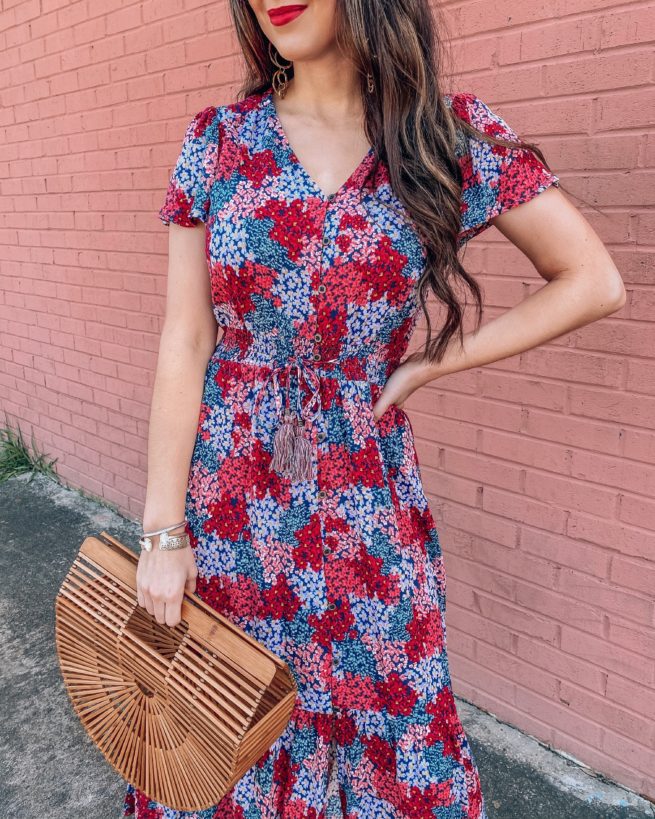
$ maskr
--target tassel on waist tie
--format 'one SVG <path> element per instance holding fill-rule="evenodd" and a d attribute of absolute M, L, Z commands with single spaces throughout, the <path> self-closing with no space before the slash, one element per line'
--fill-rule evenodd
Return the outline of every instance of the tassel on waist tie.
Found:
<path fill-rule="evenodd" d="M 313 466 L 311 436 L 312 423 L 321 411 L 320 382 L 319 377 L 314 367 L 336 362 L 339 357 L 323 360 L 299 356 L 292 356 L 287 363 L 271 369 L 257 397 L 254 408 L 256 414 L 262 396 L 268 383 L 272 381 L 278 422 L 273 441 L 273 454 L 270 464 L 270 469 L 294 481 L 309 480 L 313 478 Z M 290 384 L 291 372 L 296 369 L 297 385 L 296 405 L 292 409 Z M 301 378 L 309 390 L 309 396 L 304 401 L 301 386 Z M 285 380 L 285 384 L 281 385 L 281 378 Z"/>

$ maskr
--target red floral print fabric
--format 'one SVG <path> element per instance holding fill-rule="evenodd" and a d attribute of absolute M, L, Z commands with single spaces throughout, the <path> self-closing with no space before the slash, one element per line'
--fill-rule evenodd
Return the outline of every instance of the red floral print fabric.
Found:
<path fill-rule="evenodd" d="M 199 571 L 197 593 L 209 604 L 286 660 L 298 684 L 298 702 L 284 733 L 218 804 L 198 813 L 177 812 L 127 785 L 123 815 L 140 819 L 405 819 L 487 819 L 478 770 L 454 702 L 445 640 L 446 578 L 438 531 L 423 488 L 410 418 L 394 404 L 376 421 L 371 410 L 386 381 L 405 354 L 420 311 L 415 287 L 427 258 L 409 213 L 391 189 L 387 168 L 370 149 L 337 192 L 325 193 L 300 163 L 283 130 L 270 89 L 229 105 L 205 107 L 189 123 L 159 216 L 164 224 L 205 225 L 213 310 L 223 333 L 207 367 L 186 499 L 188 528 Z M 528 153 L 487 146 L 482 140 L 468 140 L 462 153 L 462 244 L 487 226 L 491 217 L 537 194 L 558 180 Z M 448 99 L 458 114 L 490 133 L 515 133 L 476 96 L 460 94 Z"/>

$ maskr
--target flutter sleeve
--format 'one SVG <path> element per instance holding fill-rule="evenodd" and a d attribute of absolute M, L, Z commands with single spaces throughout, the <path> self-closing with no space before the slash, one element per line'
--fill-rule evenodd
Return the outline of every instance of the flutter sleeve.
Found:
<path fill-rule="evenodd" d="M 531 150 L 524 148 L 508 148 L 490 143 L 467 133 L 464 137 L 459 159 L 462 175 L 461 224 L 459 239 L 459 247 L 488 227 L 492 218 L 529 200 L 552 185 L 559 186 L 559 177 L 547 169 Z M 519 137 L 509 124 L 478 97 L 470 93 L 460 93 L 452 96 L 452 106 L 454 113 L 484 133 L 517 142 Z"/>
<path fill-rule="evenodd" d="M 217 110 L 215 106 L 209 106 L 197 113 L 187 126 L 179 155 L 170 175 L 164 203 L 159 212 L 159 217 L 166 226 L 171 222 L 186 227 L 195 226 L 199 221 L 206 222 L 209 214 L 211 185 L 214 179 L 218 152 Z"/>

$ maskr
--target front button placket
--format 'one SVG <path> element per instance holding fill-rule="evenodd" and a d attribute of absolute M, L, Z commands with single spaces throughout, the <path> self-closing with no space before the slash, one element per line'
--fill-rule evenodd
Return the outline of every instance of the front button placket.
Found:
<path fill-rule="evenodd" d="M 320 345 L 324 338 L 323 328 L 319 326 L 321 313 L 320 309 L 322 298 L 327 291 L 327 287 L 322 280 L 324 271 L 329 264 L 327 249 L 331 241 L 331 235 L 329 215 L 331 213 L 330 208 L 336 198 L 337 194 L 333 193 L 324 196 L 319 211 L 321 221 L 319 228 L 321 240 L 316 253 L 316 262 L 312 271 L 313 281 L 312 297 L 313 303 L 313 313 L 316 323 L 316 331 L 313 337 L 315 347 L 313 356 L 315 361 L 319 361 L 324 356 Z M 319 456 L 320 446 L 327 440 L 327 433 L 324 427 L 316 430 L 317 457 Z M 322 427 L 326 424 L 322 416 L 319 420 Z M 317 475 L 319 485 L 321 482 L 321 476 Z"/>
<path fill-rule="evenodd" d="M 339 358 L 346 357 L 346 351 L 341 348 L 339 329 L 334 327 L 331 289 L 340 287 L 340 281 L 332 275 L 331 266 L 338 247 L 340 216 L 345 214 L 354 202 L 375 158 L 373 148 L 336 192 L 326 195 L 304 169 L 289 144 L 269 94 L 267 99 L 270 106 L 271 122 L 281 144 L 293 158 L 290 167 L 299 180 L 299 196 L 312 204 L 311 251 L 306 258 L 309 300 L 308 320 L 303 333 L 306 346 L 301 355 L 306 363 L 302 370 L 316 375 L 309 402 L 318 397 L 311 413 L 312 462 L 316 464 L 311 486 L 317 518 L 320 554 L 323 562 L 323 578 L 324 594 L 320 605 L 324 627 L 331 638 L 327 640 L 331 681 L 329 685 L 332 692 L 342 668 L 342 619 L 340 615 L 345 596 L 345 583 L 339 580 L 338 572 L 344 556 L 335 539 L 333 516 L 340 514 L 332 509 L 338 501 L 339 484 L 328 465 L 330 450 L 330 414 L 321 412 L 329 379 L 342 379 Z M 336 364 L 325 369 L 323 365 L 336 358 Z"/>
<path fill-rule="evenodd" d="M 315 280 L 313 292 L 314 296 L 314 308 L 313 312 L 316 317 L 316 331 L 314 335 L 315 353 L 319 358 L 323 355 L 321 345 L 325 338 L 330 336 L 330 328 L 322 325 L 327 312 L 324 308 L 324 302 L 329 296 L 323 275 L 329 268 L 330 260 L 329 249 L 334 240 L 335 223 L 331 219 L 333 204 L 337 197 L 335 193 L 324 197 L 320 213 L 322 218 L 321 229 L 321 239 L 318 245 L 316 263 L 314 270 Z M 328 496 L 329 486 L 325 484 L 329 479 L 322 469 L 322 455 L 329 448 L 326 416 L 320 416 L 321 429 L 317 430 L 316 440 L 318 465 L 317 472 L 317 499 L 323 559 L 325 567 L 331 559 L 332 550 L 328 544 L 329 538 L 326 528 L 328 513 L 325 507 L 325 500 Z M 333 586 L 332 570 L 325 572 L 326 595 L 325 612 L 328 630 L 336 629 L 333 613 L 337 610 L 338 592 Z M 331 677 L 335 678 L 339 664 L 339 648 L 333 636 L 330 642 Z"/>

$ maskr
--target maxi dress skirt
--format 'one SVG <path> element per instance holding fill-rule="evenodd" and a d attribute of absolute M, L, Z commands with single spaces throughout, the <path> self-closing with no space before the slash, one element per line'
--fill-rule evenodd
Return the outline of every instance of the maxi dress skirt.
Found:
<path fill-rule="evenodd" d="M 128 784 L 122 814 L 140 819 L 487 819 L 478 769 L 455 705 L 446 650 L 446 578 L 438 533 L 422 484 L 412 426 L 407 413 L 394 404 L 377 420 L 371 408 L 406 351 L 419 314 L 416 284 L 425 264 L 425 251 L 407 210 L 391 190 L 386 165 L 370 150 L 339 190 L 327 196 L 305 170 L 288 142 L 270 89 L 229 105 L 206 107 L 190 121 L 159 218 L 186 227 L 205 222 L 213 309 L 223 332 L 207 367 L 186 497 L 187 526 L 199 571 L 198 596 L 287 661 L 299 688 L 296 706 L 284 732 L 217 805 L 198 812 L 175 811 Z M 491 217 L 535 195 L 558 180 L 530 152 L 491 149 L 485 141 L 467 139 L 459 145 L 463 181 L 461 245 L 486 227 Z M 457 114 L 490 133 L 516 134 L 475 95 L 460 94 L 446 98 Z"/>

